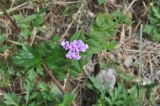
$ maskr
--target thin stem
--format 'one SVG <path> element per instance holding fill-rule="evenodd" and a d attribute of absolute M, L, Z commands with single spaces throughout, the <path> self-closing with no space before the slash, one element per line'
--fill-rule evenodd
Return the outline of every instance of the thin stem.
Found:
<path fill-rule="evenodd" d="M 49 75 L 51 78 L 53 83 L 55 83 L 55 84 L 61 91 L 61 92 L 65 93 L 65 90 L 64 90 L 62 85 L 57 81 L 55 77 L 47 67 L 46 64 L 42 63 L 42 68 L 44 69 L 45 73 Z"/>
<path fill-rule="evenodd" d="M 45 72 L 47 74 L 51 77 L 53 84 L 54 82 L 56 86 L 64 93 L 66 93 L 65 89 L 63 89 L 63 86 L 58 82 L 56 78 L 51 72 L 46 65 L 47 64 L 42 63 L 41 65 Z M 77 106 L 75 102 L 73 100 L 72 105 L 73 106 Z"/>
<path fill-rule="evenodd" d="M 142 69 L 141 64 L 142 66 L 142 46 L 144 45 L 142 45 L 143 31 L 143 25 L 141 23 L 140 30 L 140 37 L 139 50 L 139 77 L 141 77 L 141 73 Z"/>
<path fill-rule="evenodd" d="M 141 101 L 140 94 L 141 96 L 140 91 L 140 89 L 142 80 L 141 76 L 142 68 L 142 46 L 144 45 L 142 45 L 143 31 L 143 24 L 141 24 L 140 29 L 140 37 L 139 50 L 139 72 L 138 77 L 140 78 L 140 82 L 138 92 L 139 98 L 138 96 L 139 100 L 139 104 L 141 105 Z"/>

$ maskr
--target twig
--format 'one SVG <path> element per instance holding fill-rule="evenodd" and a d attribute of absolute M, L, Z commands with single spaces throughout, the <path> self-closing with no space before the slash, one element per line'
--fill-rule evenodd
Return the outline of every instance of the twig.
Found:
<path fill-rule="evenodd" d="M 136 1 L 138 0 L 133 0 L 124 12 L 125 15 L 135 2 Z"/>
<path fill-rule="evenodd" d="M 69 73 L 67 73 L 66 78 L 65 80 L 64 78 L 64 82 L 63 89 L 66 89 L 67 82 L 69 77 Z"/>
<path fill-rule="evenodd" d="M 42 63 L 42 65 L 41 65 L 46 74 L 50 76 L 52 80 L 53 84 L 54 82 L 56 86 L 60 89 L 62 93 L 66 93 L 66 90 L 62 88 L 64 87 L 59 83 L 55 77 L 51 72 L 46 65 L 47 64 Z M 75 102 L 73 100 L 72 105 L 73 106 L 77 106 Z"/>
<path fill-rule="evenodd" d="M 142 46 L 144 45 L 142 45 L 143 31 L 143 25 L 141 23 L 140 30 L 140 37 L 139 50 L 139 70 L 138 77 L 140 78 L 140 82 L 142 82 L 141 74 L 142 70 Z M 138 89 L 138 94 L 140 95 L 140 91 Z M 142 84 L 139 84 L 139 88 L 140 86 Z M 141 103 L 139 100 L 139 105 Z M 140 96 L 139 98 L 140 101 Z"/>
<path fill-rule="evenodd" d="M 8 10 L 5 11 L 8 13 L 12 12 L 28 4 L 30 2 L 26 2 L 24 3 L 19 5 L 15 7 L 11 8 Z M 4 12 L 0 12 L 0 15 L 6 14 Z"/>
<path fill-rule="evenodd" d="M 7 42 L 13 43 L 13 44 L 21 46 L 21 43 L 11 40 L 7 40 Z"/>
<path fill-rule="evenodd" d="M 9 14 L 8 14 L 3 6 L 3 4 L 0 0 L 0 7 L 6 16 L 11 22 L 15 27 L 17 32 L 19 33 L 20 31 L 20 29 L 15 22 L 16 21 L 13 21 Z"/>
<path fill-rule="evenodd" d="M 53 1 L 46 4 L 53 4 L 58 5 L 56 4 L 61 5 L 67 5 L 71 4 L 80 3 L 84 1 L 71 1 L 67 2 L 61 1 Z"/>
<path fill-rule="evenodd" d="M 125 37 L 125 32 L 124 23 L 122 26 L 122 31 L 120 37 L 120 43 L 124 43 Z"/>
<path fill-rule="evenodd" d="M 67 34 L 73 23 L 73 19 L 71 22 L 62 36 L 60 40 L 61 41 L 64 39 Z"/>
<path fill-rule="evenodd" d="M 66 93 L 66 91 L 64 90 L 62 85 L 57 81 L 55 77 L 50 71 L 47 67 L 46 64 L 42 63 L 42 67 L 46 73 L 47 74 L 51 77 L 53 83 L 55 83 L 55 85 L 62 91 L 60 92 Z"/>
<path fill-rule="evenodd" d="M 32 46 L 34 42 L 36 36 L 37 30 L 37 28 L 34 28 L 33 30 L 33 34 L 30 45 Z"/>
<path fill-rule="evenodd" d="M 142 60 L 142 46 L 144 45 L 142 45 L 143 31 L 143 25 L 141 23 L 140 30 L 140 37 L 139 50 L 139 77 L 141 76 L 142 66 L 141 68 Z"/>
<path fill-rule="evenodd" d="M 73 18 L 74 18 L 69 25 L 64 33 L 61 37 L 60 41 L 62 41 L 65 37 L 70 29 L 74 21 L 74 19 L 76 19 L 79 13 L 86 2 L 84 1 L 86 0 L 84 0 L 81 5 L 77 12 L 76 13 Z"/>
<path fill-rule="evenodd" d="M 145 7 L 146 11 L 148 10 L 145 2 L 143 0 L 143 6 Z"/>

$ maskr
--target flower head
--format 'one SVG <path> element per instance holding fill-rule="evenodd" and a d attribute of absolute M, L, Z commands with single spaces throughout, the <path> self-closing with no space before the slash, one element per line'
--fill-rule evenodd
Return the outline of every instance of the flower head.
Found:
<path fill-rule="evenodd" d="M 71 59 L 73 59 L 80 60 L 81 56 L 80 57 L 80 52 L 84 52 L 89 48 L 87 44 L 83 44 L 85 43 L 81 40 L 75 40 L 71 42 L 67 41 L 63 41 L 61 42 L 61 46 L 66 50 L 68 50 L 68 52 L 65 57 Z"/>

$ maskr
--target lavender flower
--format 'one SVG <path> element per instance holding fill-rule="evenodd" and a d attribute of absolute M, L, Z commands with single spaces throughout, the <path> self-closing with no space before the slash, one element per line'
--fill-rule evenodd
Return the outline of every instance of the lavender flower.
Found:
<path fill-rule="evenodd" d="M 62 45 L 64 49 L 67 50 L 68 50 L 70 45 L 69 41 L 62 41 L 61 43 L 61 47 Z"/>
<path fill-rule="evenodd" d="M 68 52 L 65 57 L 71 59 L 73 59 L 80 60 L 81 56 L 80 57 L 80 52 L 84 52 L 89 48 L 87 44 L 83 44 L 85 43 L 81 40 L 75 40 L 71 42 L 67 41 L 62 41 L 61 43 L 61 47 L 62 45 L 64 49 L 67 50 L 68 50 Z"/>
<path fill-rule="evenodd" d="M 70 51 L 66 54 L 66 58 L 72 59 L 73 57 L 73 59 L 80 60 L 81 57 L 79 53 L 78 52 L 74 52 Z"/>

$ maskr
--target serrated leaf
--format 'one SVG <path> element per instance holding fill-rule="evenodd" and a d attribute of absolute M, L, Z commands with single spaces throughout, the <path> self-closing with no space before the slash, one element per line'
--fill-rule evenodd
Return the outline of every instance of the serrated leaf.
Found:
<path fill-rule="evenodd" d="M 57 48 L 55 47 L 59 46 L 58 41 L 59 41 L 61 37 L 58 35 L 54 35 L 53 39 L 49 42 L 49 46 L 51 47 L 51 49 Z"/>
<path fill-rule="evenodd" d="M 29 46 L 25 45 L 23 45 L 23 47 L 21 51 L 15 55 L 12 59 L 14 64 L 16 64 L 18 66 L 27 68 L 36 66 L 40 65 L 40 61 L 41 62 L 39 55 L 38 57 L 38 54 L 36 54 L 33 48 Z"/>
<path fill-rule="evenodd" d="M 62 103 L 57 106 L 70 106 L 73 100 L 74 100 L 74 96 L 71 94 L 68 93 L 64 95 L 64 99 Z"/>
<path fill-rule="evenodd" d="M 5 94 L 4 96 L 5 100 L 4 103 L 8 105 L 19 106 L 18 102 L 20 102 L 20 98 L 16 96 L 16 95 L 12 93 L 13 94 Z"/>
<path fill-rule="evenodd" d="M 154 13 L 153 13 L 155 17 L 160 18 L 160 12 L 159 11 L 160 9 L 154 6 L 153 5 L 152 10 Z"/>
<path fill-rule="evenodd" d="M 108 42 L 107 46 L 106 44 L 106 49 L 111 51 L 112 50 L 114 49 L 117 44 L 116 41 L 112 40 L 111 42 Z"/>
<path fill-rule="evenodd" d="M 35 79 L 36 75 L 34 68 L 32 68 L 26 72 L 28 72 L 28 78 L 32 81 Z"/>
<path fill-rule="evenodd" d="M 155 26 L 150 25 L 146 25 L 144 29 L 144 32 L 149 33 L 151 33 L 153 30 Z"/>
<path fill-rule="evenodd" d="M 46 83 L 44 82 L 39 82 L 38 86 L 41 91 L 47 91 L 48 89 L 48 87 Z"/>
<path fill-rule="evenodd" d="M 53 65 L 58 62 L 61 62 L 59 60 L 65 59 L 65 55 L 66 51 L 61 47 L 55 47 L 54 49 L 50 51 L 45 59 L 45 61 L 49 64 L 53 64 Z"/>
<path fill-rule="evenodd" d="M 35 18 L 33 18 L 31 22 L 33 23 L 31 24 L 35 27 L 38 27 L 42 25 L 44 21 L 43 17 L 41 15 L 37 14 L 36 14 Z"/>
<path fill-rule="evenodd" d="M 101 88 L 100 79 L 97 77 L 90 76 L 89 78 L 93 84 L 93 86 L 97 89 L 101 91 L 102 89 Z"/>
<path fill-rule="evenodd" d="M 84 35 L 82 31 L 78 31 L 72 35 L 70 39 L 70 41 L 76 40 L 80 40 L 79 39 L 83 41 L 85 40 L 85 39 Z"/>
<path fill-rule="evenodd" d="M 81 67 L 83 66 L 80 66 L 79 61 L 75 60 L 71 60 L 71 61 L 70 65 L 71 63 L 69 70 L 68 70 L 71 75 L 76 76 L 80 74 L 82 68 Z"/>
<path fill-rule="evenodd" d="M 111 26 L 115 23 L 112 22 L 112 16 L 111 15 L 106 13 L 107 14 L 99 14 L 96 19 L 96 24 L 100 27 L 106 27 Z"/>

